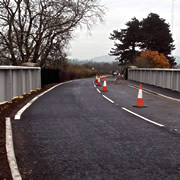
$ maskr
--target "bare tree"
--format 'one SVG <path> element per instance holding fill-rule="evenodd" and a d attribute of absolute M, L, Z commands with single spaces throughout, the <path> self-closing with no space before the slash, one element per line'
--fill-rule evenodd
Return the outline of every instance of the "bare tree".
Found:
<path fill-rule="evenodd" d="M 97 0 L 0 0 L 0 53 L 2 60 L 9 64 L 17 65 L 27 61 L 32 62 L 39 63 L 40 67 L 45 65 L 47 59 L 57 56 L 57 54 L 63 57 L 64 50 L 72 36 L 73 30 L 78 26 L 82 24 L 86 24 L 88 28 L 95 23 L 99 22 L 103 20 L 104 12 L 104 7 L 99 4 Z M 54 51 L 54 55 L 52 54 Z"/>

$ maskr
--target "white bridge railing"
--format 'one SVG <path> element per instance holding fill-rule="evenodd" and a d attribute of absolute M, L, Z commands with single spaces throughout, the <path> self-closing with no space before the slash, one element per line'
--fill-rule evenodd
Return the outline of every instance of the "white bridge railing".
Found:
<path fill-rule="evenodd" d="M 36 90 L 37 88 L 41 88 L 41 69 L 38 67 L 32 67 L 14 66 L 0 66 L 0 104 L 6 101 L 11 101 L 13 97 L 20 96 L 24 94 L 24 93 L 28 93 L 33 90 Z"/>
<path fill-rule="evenodd" d="M 128 80 L 133 80 L 138 82 L 152 85 L 160 87 L 169 89 L 180 92 L 180 69 L 168 69 L 150 68 L 136 68 L 132 69 L 128 69 Z"/>

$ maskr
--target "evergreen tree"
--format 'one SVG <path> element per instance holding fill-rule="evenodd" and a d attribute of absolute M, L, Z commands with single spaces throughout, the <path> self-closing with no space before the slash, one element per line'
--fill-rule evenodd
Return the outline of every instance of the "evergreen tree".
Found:
<path fill-rule="evenodd" d="M 140 48 L 143 50 L 147 50 L 158 51 L 159 53 L 163 53 L 169 60 L 169 62 L 171 66 L 175 65 L 173 58 L 174 57 L 170 57 L 171 52 L 175 49 L 173 42 L 172 34 L 170 33 L 169 24 L 168 25 L 165 21 L 165 19 L 160 18 L 159 15 L 152 13 L 150 14 L 149 14 L 147 18 L 143 19 L 141 23 L 141 30 L 140 42 L 141 40 Z"/>
<path fill-rule="evenodd" d="M 121 31 L 116 30 L 115 29 L 111 35 L 110 33 L 110 38 L 111 40 L 120 41 L 120 44 L 116 43 L 114 44 L 115 48 L 112 48 L 110 52 L 110 55 L 117 56 L 116 60 L 119 60 L 120 65 L 124 65 L 126 64 L 133 63 L 137 54 L 136 47 L 138 46 L 139 34 L 140 23 L 138 22 L 140 21 L 135 18 L 132 19 L 132 20 L 126 23 L 127 29 L 121 29 Z"/>
<path fill-rule="evenodd" d="M 173 43 L 172 34 L 170 33 L 169 26 L 165 21 L 165 20 L 161 18 L 156 14 L 150 13 L 147 18 L 144 19 L 140 22 L 138 19 L 134 18 L 130 21 L 126 23 L 127 28 L 126 29 L 122 29 L 119 31 L 113 31 L 110 38 L 111 40 L 115 40 L 115 45 L 114 43 L 115 48 L 112 48 L 109 55 L 118 56 L 116 59 L 120 61 L 120 65 L 129 64 L 133 64 L 136 58 L 136 56 L 140 54 L 136 49 L 157 51 L 164 54 L 168 60 L 171 67 L 176 64 L 173 56 L 171 56 L 171 53 L 175 48 Z"/>

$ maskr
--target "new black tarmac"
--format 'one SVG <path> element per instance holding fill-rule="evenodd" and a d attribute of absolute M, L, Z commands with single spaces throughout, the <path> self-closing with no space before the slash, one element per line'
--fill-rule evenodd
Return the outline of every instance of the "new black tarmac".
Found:
<path fill-rule="evenodd" d="M 156 180 L 161 179 L 180 180 L 180 135 L 171 131 L 171 128 L 178 127 L 177 116 L 179 119 L 179 104 L 150 94 L 145 94 L 146 102 L 149 106 L 144 109 L 135 109 L 131 106 L 136 103 L 137 89 L 132 88 L 124 84 L 114 84 L 107 81 L 108 91 L 105 95 L 116 103 L 112 103 L 103 97 L 102 93 L 98 93 L 92 82 L 92 79 L 79 80 L 64 84 L 55 88 L 38 99 L 23 113 L 20 120 L 12 120 L 15 151 L 18 166 L 23 179 L 44 180 L 79 180 L 97 180 L 116 180 Z M 143 120 L 140 118 L 122 109 L 122 107 L 126 108 L 144 117 L 165 125 L 161 127 Z M 169 103 L 174 107 L 169 110 Z M 171 118 L 166 116 L 172 114 Z"/>

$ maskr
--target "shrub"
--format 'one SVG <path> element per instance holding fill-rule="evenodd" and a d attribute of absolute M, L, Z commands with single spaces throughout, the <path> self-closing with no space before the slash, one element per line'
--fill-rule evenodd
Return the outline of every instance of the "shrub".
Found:
<path fill-rule="evenodd" d="M 140 68 L 169 68 L 170 66 L 170 65 L 167 58 L 163 55 L 165 54 L 160 53 L 157 51 L 145 50 L 147 51 L 141 51 L 140 56 L 139 55 L 136 59 L 135 65 Z"/>

